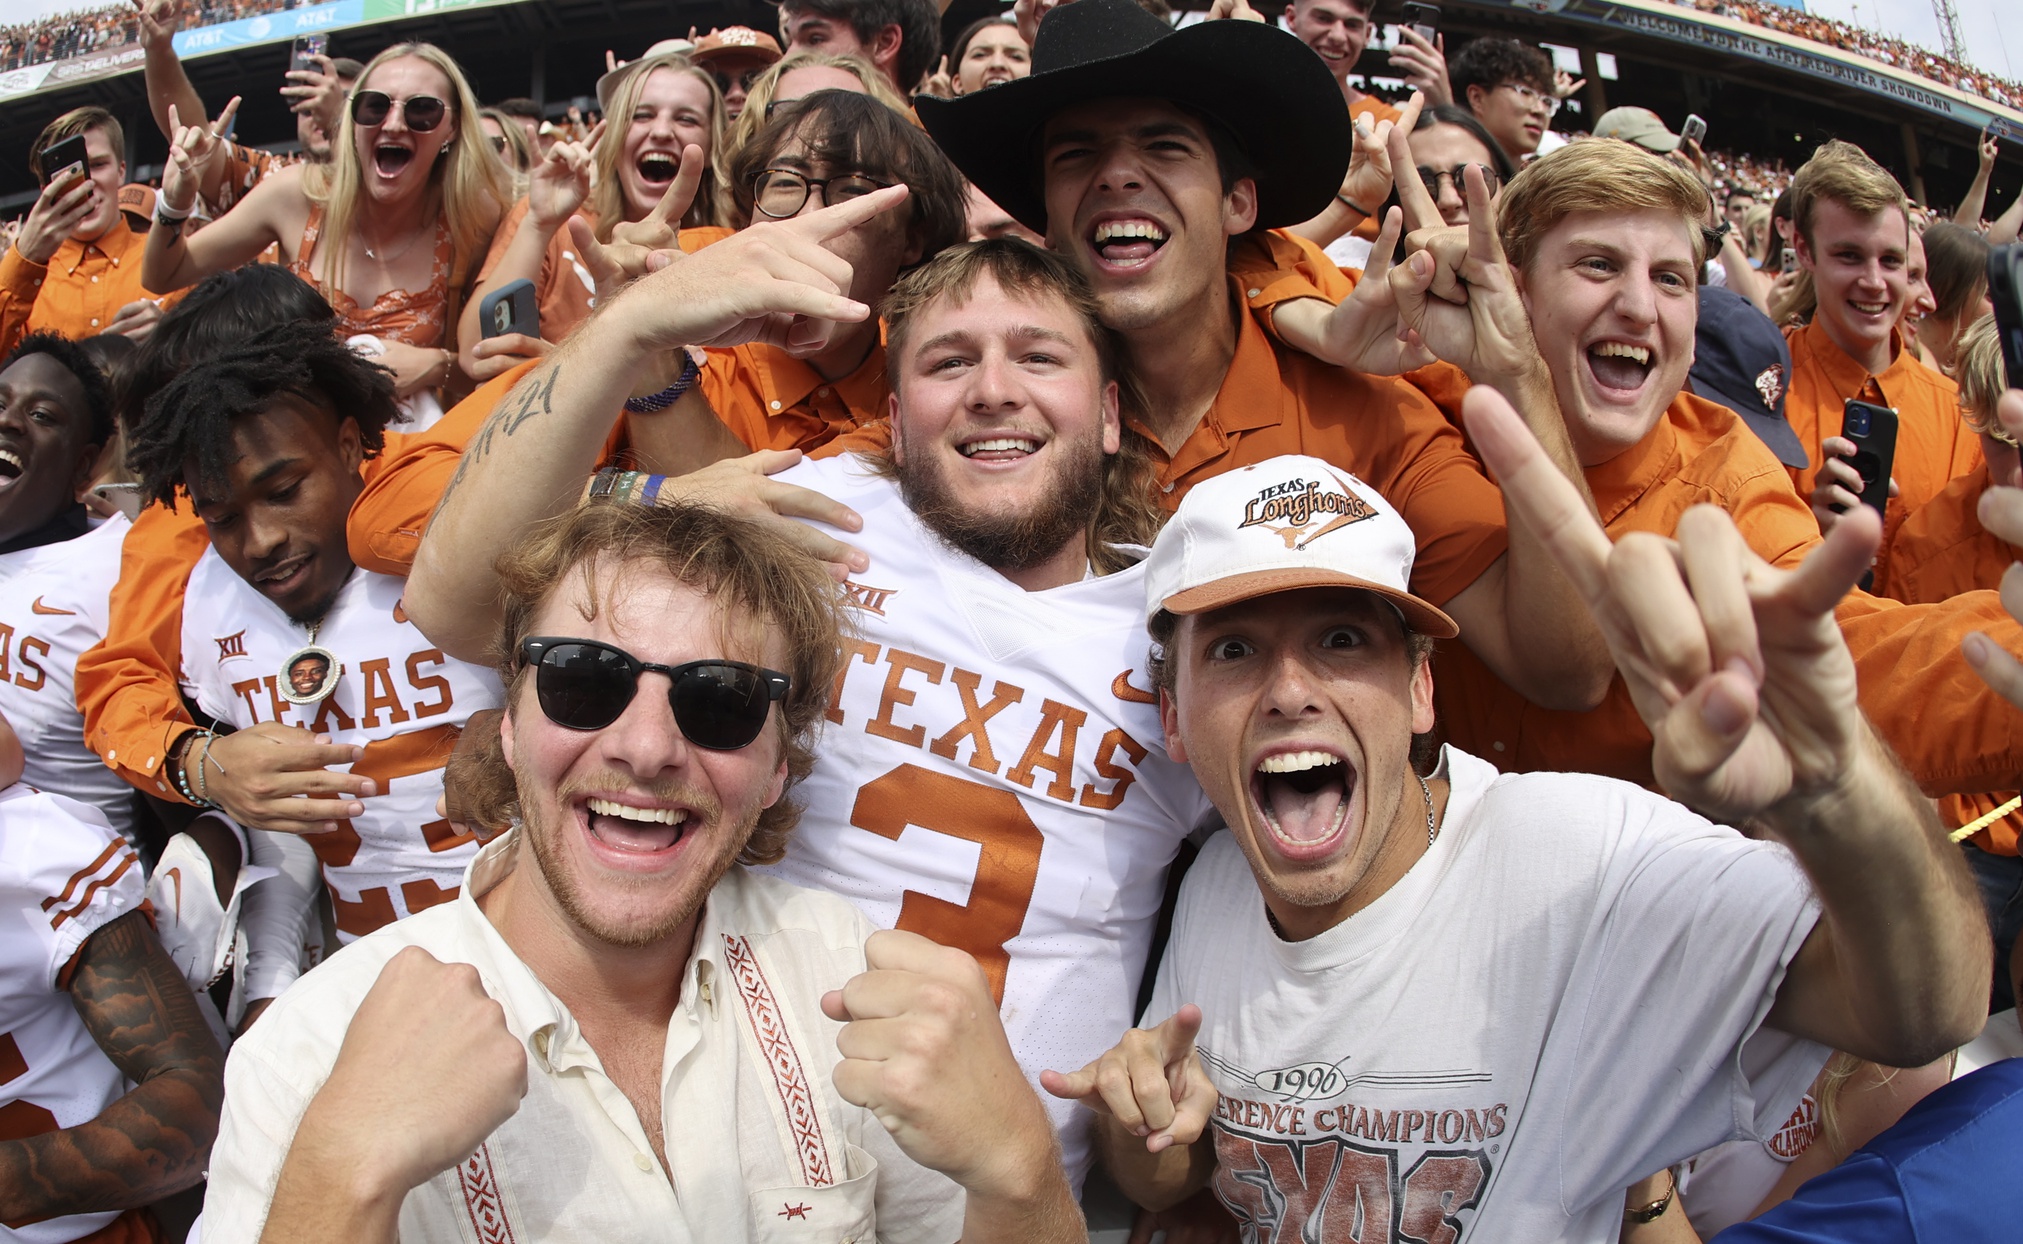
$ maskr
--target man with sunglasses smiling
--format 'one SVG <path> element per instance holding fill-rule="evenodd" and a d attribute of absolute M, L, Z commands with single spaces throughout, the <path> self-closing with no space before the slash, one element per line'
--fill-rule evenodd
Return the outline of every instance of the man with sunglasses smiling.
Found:
<path fill-rule="evenodd" d="M 306 978 L 237 1049 L 228 1069 L 228 1109 L 212 1159 L 204 1236 L 228 1241 L 537 1239 L 778 1239 L 802 1226 L 826 1239 L 1063 1241 L 1086 1239 L 1038 1099 L 1017 1073 L 982 972 L 969 957 L 908 933 L 877 932 L 844 901 L 747 872 L 783 851 L 799 814 L 785 792 L 804 771 L 843 653 L 839 597 L 820 567 L 776 532 L 708 507 L 590 505 L 518 546 L 500 564 L 506 615 L 497 640 L 509 703 L 496 750 L 480 760 L 473 789 L 517 824 L 478 855 L 459 900 L 383 930 Z"/>

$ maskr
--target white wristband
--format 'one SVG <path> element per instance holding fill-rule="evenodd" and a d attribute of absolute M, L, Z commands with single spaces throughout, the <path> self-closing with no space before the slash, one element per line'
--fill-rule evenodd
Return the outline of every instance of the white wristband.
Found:
<path fill-rule="evenodd" d="M 166 199 L 165 192 L 158 192 L 155 201 L 155 219 L 165 224 L 182 222 L 193 215 L 197 205 L 194 201 L 190 207 L 178 211 L 170 207 Z"/>

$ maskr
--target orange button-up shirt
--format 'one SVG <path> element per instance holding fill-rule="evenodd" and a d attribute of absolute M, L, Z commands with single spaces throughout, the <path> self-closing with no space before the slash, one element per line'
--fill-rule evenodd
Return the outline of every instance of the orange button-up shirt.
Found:
<path fill-rule="evenodd" d="M 1907 516 L 1937 495 L 1952 479 L 1973 469 L 1982 459 L 1977 437 L 1960 420 L 1957 386 L 1948 378 L 1919 361 L 1900 339 L 1892 340 L 1893 358 L 1886 370 L 1874 376 L 1838 348 L 1817 322 L 1785 331 L 1793 362 L 1786 400 L 1786 417 L 1807 452 L 1808 467 L 1790 471 L 1800 497 L 1809 498 L 1821 460 L 1821 445 L 1826 438 L 1841 435 L 1845 400 L 1858 399 L 1895 409 L 1899 422 L 1892 473 L 1900 492 L 1886 507 L 1884 541 L 1878 560 L 1878 578 L 1884 573 L 1897 530 Z"/>
<path fill-rule="evenodd" d="M 890 394 L 884 346 L 876 343 L 856 370 L 836 380 L 827 380 L 802 360 L 768 344 L 752 343 L 727 349 L 711 349 L 698 381 L 701 394 L 722 423 L 750 449 L 817 449 L 841 434 L 885 418 Z"/>
<path fill-rule="evenodd" d="M 1964 593 L 1998 588 L 2006 568 L 2023 556 L 2023 551 L 1985 530 L 1977 515 L 1978 500 L 1991 483 L 1986 463 L 1958 479 L 1906 519 L 1897 533 L 1887 577 L 1878 583 L 1878 592 L 1908 604 L 1943 602 Z M 1940 813 L 1949 830 L 1975 822 L 2004 804 L 2016 791 L 1945 796 L 1940 801 Z M 2013 811 L 1968 839 L 1990 853 L 2017 856 L 2023 815 Z"/>
<path fill-rule="evenodd" d="M 0 354 L 5 354 L 29 333 L 47 331 L 77 340 L 104 332 L 124 305 L 144 299 L 170 304 L 145 290 L 140 281 L 146 233 L 133 230 L 122 212 L 107 232 L 91 242 L 65 239 L 46 265 L 31 264 L 11 245 L 0 259 Z"/>
<path fill-rule="evenodd" d="M 2023 650 L 2023 629 L 2003 612 L 1993 592 L 1978 592 L 1938 605 L 1905 606 L 1857 591 L 1843 601 L 1836 614 L 1856 662 L 1862 709 L 1928 794 L 1999 790 L 2016 786 L 2023 769 L 2023 717 L 1980 682 L 1958 650 L 1967 631 L 1982 629 L 2013 650 Z M 1793 566 L 1821 541 L 1815 521 L 1773 453 L 1729 409 L 1682 392 L 1649 437 L 1623 454 L 1584 473 L 1606 528 L 1613 538 L 1637 530 L 1671 536 L 1683 511 L 1697 503 L 1715 504 L 1727 511 L 1754 552 L 1776 565 Z M 1652 741 L 1619 676 L 1598 708 L 1581 714 L 1536 708 L 1503 684 L 1462 645 L 1442 645 L 1434 663 L 1436 705 L 1450 741 L 1508 771 L 1549 770 L 1596 772 L 1653 787 Z"/>

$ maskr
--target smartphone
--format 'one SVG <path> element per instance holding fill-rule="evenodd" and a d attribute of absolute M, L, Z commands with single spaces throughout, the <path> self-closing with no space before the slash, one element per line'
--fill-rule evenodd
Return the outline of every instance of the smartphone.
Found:
<path fill-rule="evenodd" d="M 1988 285 L 2009 388 L 2023 388 L 2023 243 L 2012 243 L 1992 248 L 1988 259 Z"/>
<path fill-rule="evenodd" d="M 319 71 L 318 67 L 311 58 L 328 55 L 329 37 L 327 33 L 298 35 L 294 40 L 291 51 L 290 70 Z"/>
<path fill-rule="evenodd" d="M 84 135 L 78 134 L 55 143 L 41 152 L 40 161 L 45 183 L 53 181 L 64 170 L 74 165 L 88 170 L 89 158 Z"/>
<path fill-rule="evenodd" d="M 1794 246 L 1786 244 L 1783 251 L 1782 270 L 1787 273 L 1793 273 L 1800 270 L 1800 262 L 1799 255 Z"/>
<path fill-rule="evenodd" d="M 1849 461 L 1861 478 L 1860 502 L 1882 515 L 1886 507 L 1898 430 L 1898 416 L 1893 409 L 1855 399 L 1845 401 L 1842 435 L 1856 445 L 1857 452 Z"/>
<path fill-rule="evenodd" d="M 1689 114 L 1681 130 L 1681 143 L 1689 142 L 1698 145 L 1703 145 L 1707 129 L 1705 120 L 1697 114 Z"/>
<path fill-rule="evenodd" d="M 1433 41 L 1438 30 L 1441 10 L 1437 4 L 1424 3 L 1419 0 L 1407 0 L 1403 7 L 1403 23 L 1429 42 Z"/>
<path fill-rule="evenodd" d="M 530 280 L 518 279 L 494 291 L 482 300 L 479 311 L 482 336 L 488 338 L 514 333 L 539 337 L 539 318 L 536 288 Z"/>

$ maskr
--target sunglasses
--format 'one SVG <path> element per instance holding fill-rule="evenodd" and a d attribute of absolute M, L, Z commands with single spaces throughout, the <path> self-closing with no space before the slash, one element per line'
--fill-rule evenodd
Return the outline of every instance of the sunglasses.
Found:
<path fill-rule="evenodd" d="M 407 129 L 419 133 L 430 132 L 439 126 L 448 115 L 448 104 L 435 96 L 419 95 L 398 102 L 383 92 L 375 90 L 361 90 L 353 93 L 350 105 L 351 117 L 356 125 L 364 127 L 378 126 L 386 121 L 397 103 L 401 108 Z"/>
<path fill-rule="evenodd" d="M 691 744 L 711 751 L 734 751 L 750 745 L 763 730 L 773 701 L 785 698 L 792 683 L 788 675 L 741 662 L 705 659 L 672 666 L 642 662 L 623 650 L 597 641 L 554 637 L 532 637 L 521 641 L 520 658 L 534 668 L 537 698 L 544 715 L 567 730 L 592 731 L 609 726 L 621 716 L 637 693 L 640 676 L 650 671 L 670 678 L 669 701 L 677 727 Z"/>

